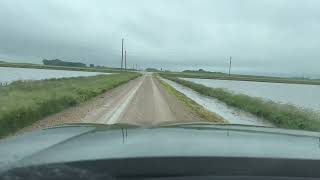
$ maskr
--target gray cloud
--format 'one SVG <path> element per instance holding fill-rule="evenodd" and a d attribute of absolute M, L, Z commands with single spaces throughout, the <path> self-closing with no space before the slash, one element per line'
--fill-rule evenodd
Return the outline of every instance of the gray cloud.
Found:
<path fill-rule="evenodd" d="M 143 67 L 151 66 L 175 69 L 190 68 L 203 68 L 215 70 L 224 70 L 228 63 L 228 57 L 233 55 L 234 63 L 234 68 L 240 72 L 267 73 L 317 74 L 320 67 L 319 55 L 320 49 L 320 10 L 320 1 L 316 0 L 303 1 L 299 0 L 263 0 L 259 1 L 251 0 L 192 0 L 188 1 L 170 0 L 103 1 L 83 0 L 74 1 L 56 0 L 41 1 L 37 0 L 22 1 L 14 0 L 1 0 L 0 5 L 0 58 L 14 59 L 13 61 L 19 62 L 26 61 L 39 63 L 42 57 L 49 58 L 58 58 L 110 66 L 118 66 L 121 53 L 121 38 L 125 36 L 129 63 L 139 64 Z"/>

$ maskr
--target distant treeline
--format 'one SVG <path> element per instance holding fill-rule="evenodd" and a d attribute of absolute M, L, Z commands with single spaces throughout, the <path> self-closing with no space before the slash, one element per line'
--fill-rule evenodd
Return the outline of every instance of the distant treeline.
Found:
<path fill-rule="evenodd" d="M 155 68 L 146 68 L 145 71 L 150 72 L 172 72 L 168 70 L 163 70 L 161 67 L 160 70 Z"/>
<path fill-rule="evenodd" d="M 43 59 L 43 64 L 45 65 L 58 66 L 62 66 L 77 67 L 87 67 L 86 64 L 78 62 L 70 62 L 64 61 L 57 59 L 51 60 Z"/>
<path fill-rule="evenodd" d="M 203 69 L 198 69 L 200 70 L 185 70 L 181 72 L 186 73 L 213 73 L 220 74 L 224 74 L 226 73 L 218 72 L 207 71 Z"/>
<path fill-rule="evenodd" d="M 146 68 L 145 70 L 149 72 L 159 72 L 161 71 L 155 68 Z"/>

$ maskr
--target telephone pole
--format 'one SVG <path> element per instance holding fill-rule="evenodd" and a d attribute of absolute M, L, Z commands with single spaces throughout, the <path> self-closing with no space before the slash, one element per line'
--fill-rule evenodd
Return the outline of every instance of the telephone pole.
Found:
<path fill-rule="evenodd" d="M 123 55 L 124 42 L 124 38 L 122 38 L 122 50 L 121 63 L 121 71 L 123 68 L 123 57 L 124 53 Z"/>
<path fill-rule="evenodd" d="M 231 71 L 232 61 L 232 57 L 230 55 L 230 59 L 229 70 L 229 76 L 231 76 Z"/>
<path fill-rule="evenodd" d="M 127 68 L 127 51 L 125 49 L 125 71 Z"/>

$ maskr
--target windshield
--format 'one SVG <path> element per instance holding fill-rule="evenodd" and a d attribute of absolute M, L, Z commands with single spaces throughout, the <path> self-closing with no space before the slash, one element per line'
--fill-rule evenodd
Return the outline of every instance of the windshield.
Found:
<path fill-rule="evenodd" d="M 0 137 L 5 140 L 42 129 L 70 124 L 98 124 L 107 125 L 122 124 L 145 128 L 176 124 L 213 124 L 219 126 L 235 125 L 253 127 L 261 126 L 273 130 L 278 128 L 311 131 L 320 131 L 320 35 L 320 2 L 312 0 L 304 1 L 280 0 L 215 0 L 191 0 L 187 1 L 169 0 L 149 1 L 145 0 L 125 1 L 106 1 L 90 0 L 70 1 L 58 0 L 36 1 L 0 0 Z M 27 137 L 22 142 L 28 142 Z M 40 142 L 46 142 L 45 137 Z"/>

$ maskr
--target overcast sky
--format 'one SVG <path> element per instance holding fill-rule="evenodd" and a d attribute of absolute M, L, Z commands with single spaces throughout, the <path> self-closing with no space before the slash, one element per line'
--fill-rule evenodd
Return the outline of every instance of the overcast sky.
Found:
<path fill-rule="evenodd" d="M 53 58 L 109 66 L 119 66 L 121 57 L 121 38 L 125 37 L 125 46 L 128 53 L 128 63 L 130 67 L 134 63 L 142 67 L 162 67 L 166 69 L 181 69 L 202 68 L 220 71 L 227 71 L 229 55 L 233 57 L 233 67 L 237 72 L 272 73 L 320 74 L 320 0 L 182 0 L 129 0 L 125 1 L 117 0 L 111 1 L 87 0 L 0 0 L 0 59 L 7 59 L 13 62 L 26 62 L 41 63 L 42 58 Z"/>

